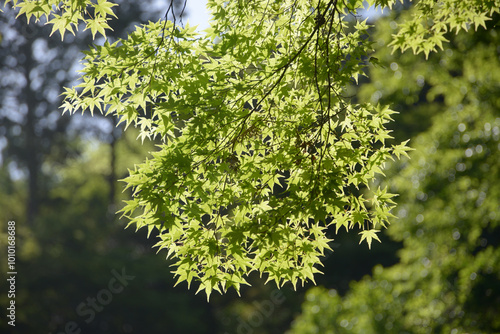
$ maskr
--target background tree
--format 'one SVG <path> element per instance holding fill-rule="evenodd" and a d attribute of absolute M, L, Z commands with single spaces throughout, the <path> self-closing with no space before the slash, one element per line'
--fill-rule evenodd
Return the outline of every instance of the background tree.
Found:
<path fill-rule="evenodd" d="M 351 289 L 343 298 L 334 289 L 314 288 L 308 292 L 301 314 L 294 323 L 291 333 L 384 333 L 389 332 L 430 333 L 491 333 L 500 331 L 500 323 L 495 315 L 500 298 L 499 237 L 500 213 L 499 160 L 500 126 L 497 76 L 500 74 L 498 16 L 475 33 L 445 34 L 450 41 L 442 53 L 429 55 L 428 61 L 408 53 L 390 55 L 384 47 L 390 40 L 390 34 L 399 23 L 407 19 L 405 14 L 397 19 L 389 18 L 377 22 L 376 44 L 381 46 L 376 55 L 388 68 L 371 69 L 371 83 L 360 88 L 363 98 L 382 103 L 391 103 L 400 112 L 396 124 L 403 126 L 397 134 L 404 135 L 412 128 L 419 133 L 412 142 L 415 151 L 410 154 L 411 160 L 393 164 L 387 172 L 387 180 L 392 190 L 401 194 L 398 199 L 397 220 L 387 231 L 392 238 L 403 243 L 404 247 L 400 252 L 400 263 L 388 268 L 376 267 L 372 276 L 351 284 Z"/>

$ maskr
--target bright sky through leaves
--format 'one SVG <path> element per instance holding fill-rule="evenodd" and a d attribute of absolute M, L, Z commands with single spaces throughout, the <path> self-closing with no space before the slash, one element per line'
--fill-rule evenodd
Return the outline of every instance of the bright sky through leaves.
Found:
<path fill-rule="evenodd" d="M 209 18 L 210 18 L 208 10 L 206 7 L 206 0 L 198 0 L 194 1 L 188 1 L 187 4 L 186 9 L 188 13 L 187 19 L 191 25 L 198 25 L 198 31 L 201 31 L 209 27 Z"/>

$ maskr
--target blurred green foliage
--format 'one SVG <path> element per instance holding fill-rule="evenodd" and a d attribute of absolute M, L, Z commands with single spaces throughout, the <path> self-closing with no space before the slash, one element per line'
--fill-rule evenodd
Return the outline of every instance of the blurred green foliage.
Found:
<path fill-rule="evenodd" d="M 163 256 L 158 256 L 150 250 L 154 240 L 145 240 L 145 233 L 136 233 L 131 229 L 124 231 L 125 223 L 118 220 L 115 214 L 116 209 L 109 201 L 110 145 L 96 140 L 86 140 L 74 145 L 82 151 L 80 155 L 61 161 L 44 160 L 45 167 L 52 171 L 54 177 L 46 181 L 50 190 L 45 196 L 35 221 L 24 222 L 25 179 L 14 181 L 8 177 L 4 166 L 0 171 L 2 185 L 0 198 L 2 209 L 0 215 L 2 221 L 16 220 L 16 237 L 17 250 L 16 269 L 18 273 L 16 284 L 16 333 L 64 333 L 67 322 L 75 322 L 84 333 L 129 333 L 136 332 L 159 333 L 211 333 L 214 326 L 214 321 L 204 297 L 186 294 L 183 288 L 173 288 L 172 276 Z M 134 163 L 139 162 L 148 150 L 154 150 L 153 145 L 143 145 L 136 140 L 137 131 L 125 134 L 116 144 L 116 176 L 123 178 Z M 99 304 L 94 318 L 89 321 L 89 313 L 76 312 L 81 302 L 88 305 L 81 310 L 91 310 L 87 298 L 96 298 L 102 289 L 109 289 L 108 284 L 113 277 L 112 270 L 135 277 L 119 293 L 115 293 L 108 304 Z M 117 183 L 117 202 L 130 195 L 122 192 L 123 185 Z M 6 249 L 6 228 L 1 228 L 0 247 Z M 7 305 L 7 294 L 1 293 L 0 300 L 1 305 Z M 2 256 L 0 262 L 2 268 L 6 268 L 6 257 Z M 7 331 L 7 324 L 3 321 L 0 328 L 2 332 Z M 2 281 L 2 292 L 6 290 Z M 192 321 L 193 317 L 203 321 Z"/>
<path fill-rule="evenodd" d="M 497 314 L 500 303 L 500 185 L 499 181 L 500 111 L 500 30 L 495 27 L 499 19 L 497 15 L 487 28 L 474 32 L 445 35 L 451 42 L 443 52 L 430 55 L 428 61 L 409 52 L 391 55 L 385 47 L 399 21 L 393 18 L 386 18 L 377 23 L 375 42 L 379 50 L 375 55 L 383 66 L 372 69 L 370 74 L 371 82 L 362 87 L 358 97 L 376 102 L 391 103 L 401 113 L 396 118 L 395 138 L 412 137 L 411 145 L 415 150 L 410 159 L 388 166 L 387 182 L 393 192 L 399 193 L 397 215 L 387 232 L 394 240 L 403 242 L 404 248 L 399 252 L 400 263 L 389 268 L 375 267 L 372 276 L 352 283 L 350 291 L 341 297 L 336 290 L 316 287 L 309 290 L 300 315 L 293 324 L 291 333 L 500 333 L 500 319 Z"/>

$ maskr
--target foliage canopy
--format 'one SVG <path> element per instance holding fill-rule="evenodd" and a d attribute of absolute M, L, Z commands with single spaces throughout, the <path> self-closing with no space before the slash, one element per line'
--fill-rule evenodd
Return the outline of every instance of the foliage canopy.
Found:
<path fill-rule="evenodd" d="M 158 248 L 168 248 L 168 256 L 175 258 L 177 282 L 197 280 L 208 297 L 213 290 L 222 292 L 233 286 L 237 291 L 249 272 L 256 270 L 279 285 L 312 280 L 330 239 L 326 235 L 327 228 L 361 229 L 361 241 L 366 240 L 369 246 L 381 227 L 385 227 L 395 203 L 385 188 L 369 189 L 369 184 L 381 170 L 386 160 L 406 154 L 409 149 L 405 144 L 389 144 L 390 132 L 386 126 L 394 112 L 386 106 L 354 102 L 346 89 L 361 76 L 373 58 L 368 24 L 355 15 L 363 6 L 363 1 L 318 0 L 232 1 L 212 0 L 207 3 L 213 15 L 211 27 L 202 35 L 196 33 L 194 27 L 177 25 L 176 19 L 150 22 L 139 27 L 125 39 L 105 42 L 85 52 L 81 84 L 65 91 L 64 112 L 97 110 L 139 128 L 141 139 L 160 139 L 161 143 L 152 157 L 136 167 L 125 180 L 134 195 L 120 212 L 138 229 L 144 227 L 159 232 Z M 490 1 L 462 9 L 478 15 L 456 17 L 452 12 L 462 1 L 449 0 L 436 3 L 429 0 L 417 4 L 423 14 L 401 28 L 393 43 L 393 47 L 427 53 L 442 45 L 441 33 L 446 30 L 467 28 L 467 24 L 484 25 L 491 13 L 498 11 L 498 1 Z M 6 0 L 28 18 L 43 19 L 64 37 L 65 30 L 74 33 L 81 21 L 95 35 L 105 35 L 114 4 L 105 0 L 24 1 Z M 438 18 L 428 36 L 420 37 L 421 17 Z M 394 1 L 377 1 L 373 5 L 392 6 Z"/>

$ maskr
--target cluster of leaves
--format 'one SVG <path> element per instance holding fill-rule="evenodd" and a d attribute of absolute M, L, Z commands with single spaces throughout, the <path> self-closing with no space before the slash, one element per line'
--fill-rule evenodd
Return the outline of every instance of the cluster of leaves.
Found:
<path fill-rule="evenodd" d="M 106 0 L 98 0 L 94 2 L 91 0 L 55 0 L 33 1 L 4 0 L 4 5 L 11 3 L 12 6 L 19 9 L 19 16 L 24 14 L 29 22 L 32 16 L 37 21 L 44 19 L 48 24 L 52 25 L 52 34 L 57 30 L 63 39 L 66 30 L 74 34 L 80 23 L 85 23 L 85 30 L 90 29 L 94 38 L 97 33 L 106 36 L 105 29 L 111 29 L 107 22 L 113 17 L 116 17 L 112 9 L 116 4 Z"/>
<path fill-rule="evenodd" d="M 396 69 L 374 69 L 371 74 L 374 82 L 366 86 L 361 95 L 371 96 L 374 91 L 380 91 L 385 101 L 400 102 L 403 108 L 422 115 L 419 109 L 411 109 L 415 102 L 423 103 L 422 109 L 440 110 L 432 119 L 430 127 L 413 140 L 415 151 L 410 154 L 411 160 L 395 164 L 387 173 L 390 189 L 398 192 L 398 223 L 387 230 L 392 238 L 405 244 L 400 253 L 401 263 L 389 268 L 376 267 L 372 276 L 351 285 L 349 293 L 343 297 L 322 288 L 314 288 L 307 295 L 302 314 L 296 321 L 292 333 L 388 333 L 495 333 L 500 331 L 500 323 L 497 312 L 500 301 L 500 208 L 498 200 L 500 196 L 500 164 L 498 158 L 500 147 L 499 87 L 496 79 L 500 74 L 499 50 L 500 32 L 490 27 L 489 31 L 469 32 L 450 37 L 450 47 L 442 54 L 430 56 L 428 63 L 409 54 L 393 58 L 384 48 L 375 56 L 397 65 L 403 76 L 390 74 Z M 389 21 L 379 30 L 390 37 Z"/>
<path fill-rule="evenodd" d="M 86 52 L 81 85 L 73 89 L 66 89 L 64 110 L 72 113 L 78 110 L 98 110 L 140 128 L 142 139 L 160 139 L 162 143 L 152 157 L 136 167 L 125 181 L 133 190 L 133 199 L 127 202 L 122 212 L 138 228 L 157 229 L 161 240 L 156 246 L 168 249 L 170 256 L 176 258 L 178 282 L 198 280 L 207 294 L 246 284 L 245 275 L 256 269 L 278 284 L 303 282 L 313 278 L 329 240 L 324 232 L 329 226 L 362 229 L 361 238 L 370 245 L 380 227 L 384 227 L 391 213 L 393 195 L 380 187 L 367 195 L 363 191 L 389 158 L 406 154 L 406 144 L 390 145 L 385 142 L 390 136 L 386 126 L 394 112 L 383 106 L 353 103 L 344 89 L 362 75 L 372 50 L 368 35 L 368 25 L 353 15 L 364 6 L 362 1 L 317 0 L 233 1 L 212 0 L 207 3 L 213 14 L 212 26 L 200 37 L 191 26 L 181 27 L 170 21 L 162 20 L 139 27 L 125 39 L 95 47 Z M 83 20 L 92 31 L 103 34 L 112 5 L 105 1 L 63 1 L 13 1 L 27 17 L 54 16 L 50 21 L 61 34 Z M 61 15 L 52 12 L 53 8 L 63 10 Z M 375 4 L 389 5 L 381 0 Z"/>
<path fill-rule="evenodd" d="M 403 52 L 409 48 L 416 54 L 423 52 L 427 58 L 431 52 L 437 51 L 437 48 L 443 50 L 443 42 L 448 42 L 444 35 L 449 32 L 457 33 L 463 30 L 467 31 L 472 25 L 476 29 L 481 26 L 486 28 L 486 22 L 490 20 L 493 15 L 500 12 L 500 0 L 471 0 L 467 1 L 455 0 L 444 0 L 440 1 L 430 0 L 419 0 L 412 10 L 413 11 L 404 14 L 404 18 L 400 20 L 399 30 L 393 37 L 392 41 L 389 45 L 395 50 L 399 49 Z M 395 1 L 391 1 L 388 5 L 392 6 Z"/>
<path fill-rule="evenodd" d="M 182 28 L 169 21 L 150 23 L 138 29 L 125 40 L 96 47 L 86 53 L 82 89 L 67 89 L 65 111 L 95 109 L 118 116 L 123 123 L 139 126 L 143 138 L 161 138 L 163 143 L 153 157 L 135 168 L 125 181 L 135 194 L 122 211 L 138 228 L 158 229 L 161 241 L 156 245 L 176 258 L 178 282 L 198 279 L 207 294 L 246 284 L 245 275 L 255 269 L 280 285 L 289 280 L 294 286 L 298 281 L 313 280 L 320 257 L 329 246 L 325 230 L 330 223 L 337 228 L 362 228 L 362 238 L 370 245 L 377 228 L 386 224 L 393 202 L 385 189 L 376 189 L 368 201 L 356 188 L 366 186 L 392 154 L 406 154 L 405 144 L 389 146 L 384 141 L 391 136 L 384 125 L 391 120 L 392 111 L 385 107 L 353 104 L 343 91 L 362 71 L 371 48 L 366 36 L 368 27 L 364 22 L 355 22 L 355 29 L 348 31 L 349 24 L 344 18 L 345 7 L 332 0 L 312 9 L 308 3 L 283 1 L 220 4 L 209 2 L 214 16 L 212 27 L 202 39 L 190 26 Z"/>

